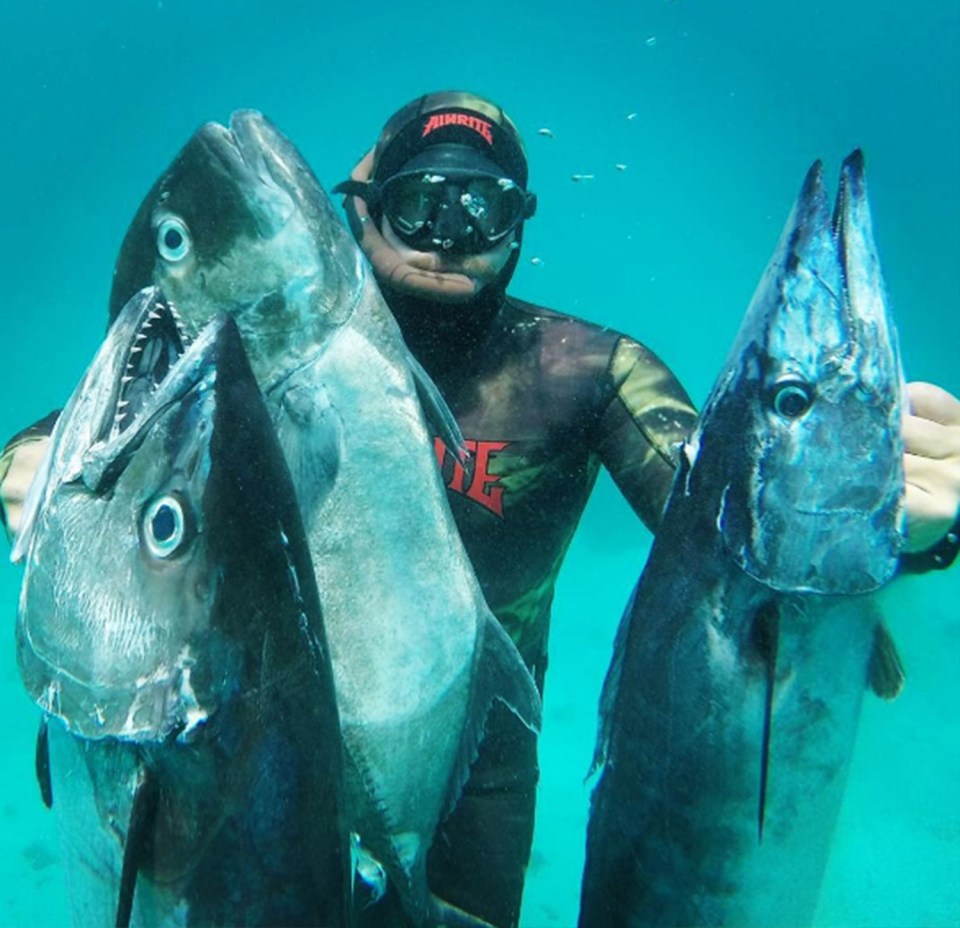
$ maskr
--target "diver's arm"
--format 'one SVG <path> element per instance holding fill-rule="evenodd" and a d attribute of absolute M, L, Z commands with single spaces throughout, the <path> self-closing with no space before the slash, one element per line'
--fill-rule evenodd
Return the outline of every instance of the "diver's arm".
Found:
<path fill-rule="evenodd" d="M 915 382 L 907 385 L 908 413 L 904 416 L 903 437 L 905 450 L 904 463 L 906 487 L 907 537 L 901 564 L 904 571 L 913 573 L 945 568 L 952 564 L 960 548 L 960 400 L 941 388 L 928 383 Z"/>
<path fill-rule="evenodd" d="M 59 412 L 55 411 L 13 437 L 7 444 L 0 455 L 0 518 L 7 533 L 8 539 L 12 540 L 18 528 L 24 501 L 31 482 L 49 443 L 49 438 Z"/>
<path fill-rule="evenodd" d="M 696 420 L 696 412 L 690 399 L 676 378 L 657 356 L 632 339 L 622 337 L 616 344 L 608 366 L 608 385 L 594 443 L 597 454 L 636 513 L 651 531 L 656 531 L 671 488 L 680 445 L 692 430 Z"/>

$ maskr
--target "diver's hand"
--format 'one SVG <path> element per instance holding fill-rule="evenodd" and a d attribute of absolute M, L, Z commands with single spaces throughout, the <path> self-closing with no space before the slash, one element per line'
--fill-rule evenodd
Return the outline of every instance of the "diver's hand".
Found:
<path fill-rule="evenodd" d="M 904 550 L 908 552 L 924 551 L 939 542 L 953 525 L 960 509 L 960 400 L 941 388 L 929 383 L 914 382 L 907 385 L 908 411 L 904 418 L 903 429 L 906 492 L 907 536 Z"/>
<path fill-rule="evenodd" d="M 0 482 L 0 499 L 4 512 L 8 538 L 12 541 L 18 529 L 27 492 L 49 444 L 50 437 L 39 436 L 20 442 L 10 453 L 8 469 Z"/>

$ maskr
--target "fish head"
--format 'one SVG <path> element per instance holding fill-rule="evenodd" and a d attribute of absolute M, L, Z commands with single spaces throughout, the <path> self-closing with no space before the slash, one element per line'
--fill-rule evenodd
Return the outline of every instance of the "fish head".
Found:
<path fill-rule="evenodd" d="M 818 162 L 811 168 L 772 259 L 753 298 L 723 372 L 706 405 L 694 443 L 711 460 L 717 487 L 717 524 L 729 554 L 747 574 L 777 590 L 845 594 L 863 593 L 883 585 L 895 571 L 903 527 L 903 476 L 901 426 L 902 375 L 897 344 L 873 234 L 862 155 L 855 151 L 843 164 L 836 206 L 831 211 Z"/>
<path fill-rule="evenodd" d="M 177 343 L 167 300 L 151 287 L 135 295 L 122 311 L 90 370 L 57 423 L 45 486 L 31 518 L 18 616 L 18 664 L 27 690 L 46 712 L 59 716 L 72 731 L 89 738 L 115 736 L 141 741 L 192 732 L 212 715 L 248 671 L 222 602 L 242 588 L 242 577 L 262 554 L 264 541 L 250 529 L 277 530 L 261 512 L 277 486 L 284 487 L 279 446 L 265 468 L 259 435 L 275 440 L 236 327 L 226 314 L 216 317 L 187 348 Z M 150 318 L 156 343 L 145 358 L 138 324 Z M 287 497 L 294 499 L 287 476 Z"/>
<path fill-rule="evenodd" d="M 110 311 L 111 321 L 134 292 L 146 286 L 157 285 L 178 308 L 188 332 L 194 335 L 221 310 L 236 319 L 256 374 L 264 374 L 267 355 L 274 359 L 285 349 L 294 353 L 316 349 L 348 317 L 360 294 L 364 272 L 358 249 L 311 170 L 292 144 L 260 113 L 248 110 L 233 113 L 228 128 L 213 121 L 202 126 L 189 140 L 143 200 L 124 238 L 115 268 Z"/>

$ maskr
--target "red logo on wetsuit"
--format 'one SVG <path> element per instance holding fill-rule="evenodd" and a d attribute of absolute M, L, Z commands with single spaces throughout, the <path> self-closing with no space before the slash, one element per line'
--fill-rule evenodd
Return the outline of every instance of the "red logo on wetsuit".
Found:
<path fill-rule="evenodd" d="M 465 496 L 489 510 L 499 517 L 503 516 L 503 487 L 498 486 L 500 477 L 489 473 L 490 456 L 504 449 L 510 443 L 502 441 L 480 441 L 466 440 L 464 444 L 471 455 L 465 465 L 456 455 L 451 453 L 441 438 L 437 437 L 434 440 L 434 449 L 441 475 L 448 489 Z"/>
<path fill-rule="evenodd" d="M 478 117 L 460 113 L 445 113 L 430 115 L 423 128 L 422 137 L 425 137 L 437 129 L 449 126 L 463 126 L 476 131 L 488 144 L 493 145 L 491 123 Z"/>

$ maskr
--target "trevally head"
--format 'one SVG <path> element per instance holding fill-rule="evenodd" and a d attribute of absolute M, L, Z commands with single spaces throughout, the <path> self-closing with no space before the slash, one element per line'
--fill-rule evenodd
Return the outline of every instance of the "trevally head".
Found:
<path fill-rule="evenodd" d="M 257 377 L 262 377 L 261 354 L 273 359 L 288 346 L 294 353 L 307 351 L 347 318 L 360 293 L 363 271 L 356 246 L 313 173 L 292 144 L 261 113 L 246 110 L 233 113 L 228 128 L 212 121 L 196 131 L 146 196 L 127 231 L 116 263 L 110 306 L 111 320 L 137 289 L 156 284 L 178 307 L 189 333 L 194 334 L 221 310 L 235 317 Z"/>
<path fill-rule="evenodd" d="M 810 169 L 775 252 L 753 298 L 723 372 L 706 404 L 690 449 L 712 461 L 708 479 L 717 481 L 717 524 L 730 555 L 749 575 L 777 590 L 859 594 L 881 586 L 895 571 L 901 536 L 903 477 L 901 427 L 902 377 L 895 329 L 890 315 L 873 232 L 861 152 L 855 151 L 843 162 L 836 206 L 831 210 L 819 161 Z"/>

